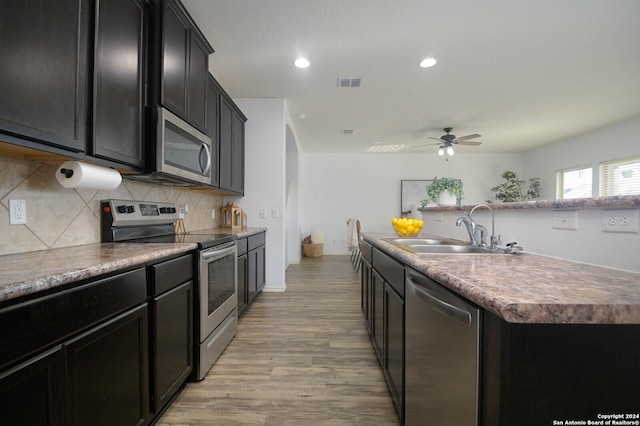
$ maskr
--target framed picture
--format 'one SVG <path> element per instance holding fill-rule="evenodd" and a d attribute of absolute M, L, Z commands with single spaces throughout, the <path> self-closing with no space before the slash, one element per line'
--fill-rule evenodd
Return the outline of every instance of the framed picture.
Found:
<path fill-rule="evenodd" d="M 426 186 L 428 186 L 433 180 L 401 180 L 401 217 L 410 217 L 413 207 L 421 207 L 421 201 L 427 198 Z"/>

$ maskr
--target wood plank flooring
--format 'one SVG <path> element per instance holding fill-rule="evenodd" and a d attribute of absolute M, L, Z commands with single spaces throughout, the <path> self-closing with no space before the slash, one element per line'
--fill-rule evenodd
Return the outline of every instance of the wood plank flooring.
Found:
<path fill-rule="evenodd" d="M 359 278 L 348 256 L 322 256 L 315 258 L 303 258 L 299 265 L 291 265 L 286 272 L 287 291 L 283 293 L 262 293 L 241 319 L 237 335 L 202 382 L 188 384 L 157 424 L 161 426 L 204 425 L 263 425 L 267 426 L 294 425 L 399 425 L 392 401 L 368 336 L 360 309 L 360 291 Z"/>

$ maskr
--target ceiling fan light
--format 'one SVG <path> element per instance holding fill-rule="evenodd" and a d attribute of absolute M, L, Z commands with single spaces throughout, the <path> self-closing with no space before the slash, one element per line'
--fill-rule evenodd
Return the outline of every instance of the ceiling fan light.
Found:
<path fill-rule="evenodd" d="M 444 155 L 444 151 L 443 147 L 440 147 L 438 151 L 438 155 L 441 156 L 443 156 Z"/>
<path fill-rule="evenodd" d="M 454 150 L 452 146 L 448 146 L 446 152 L 449 156 L 453 156 L 454 154 Z"/>

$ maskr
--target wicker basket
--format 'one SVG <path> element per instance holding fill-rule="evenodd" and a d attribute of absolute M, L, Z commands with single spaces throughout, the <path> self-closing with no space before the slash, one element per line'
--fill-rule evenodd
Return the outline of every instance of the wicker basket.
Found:
<path fill-rule="evenodd" d="M 303 239 L 302 247 L 303 251 L 303 255 L 306 257 L 318 257 L 322 256 L 323 250 L 323 244 L 315 244 L 311 243 L 311 238 L 312 237 L 308 236 Z"/>

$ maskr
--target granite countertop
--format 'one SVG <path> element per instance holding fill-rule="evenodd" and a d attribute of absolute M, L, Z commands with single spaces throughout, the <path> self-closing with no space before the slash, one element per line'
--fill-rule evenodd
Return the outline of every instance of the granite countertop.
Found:
<path fill-rule="evenodd" d="M 188 252 L 197 249 L 197 244 L 182 243 L 98 243 L 93 244 L 0 256 L 0 302 L 46 290 L 62 285 L 139 265 L 165 257 Z"/>
<path fill-rule="evenodd" d="M 98 243 L 93 244 L 0 256 L 0 303 L 12 299 L 32 294 L 74 282 L 139 265 L 169 256 L 188 252 L 197 249 L 196 243 Z M 188 232 L 196 235 L 198 231 L 234 235 L 238 238 L 243 238 L 268 230 L 262 227 L 251 227 L 241 229 L 215 228 Z"/>
<path fill-rule="evenodd" d="M 633 208 L 640 207 L 640 195 L 622 195 L 618 196 L 613 196 L 586 198 L 547 200 L 536 200 L 515 202 L 493 203 L 488 205 L 495 210 L 518 210 L 541 209 L 557 209 L 612 208 Z M 467 211 L 474 207 L 474 205 L 461 205 L 459 206 L 434 206 L 417 208 L 421 211 L 427 212 L 431 211 L 443 211 L 458 210 Z"/>
<path fill-rule="evenodd" d="M 640 274 L 526 253 L 514 255 L 441 254 L 415 255 L 381 239 L 396 235 L 364 233 L 364 239 L 376 247 L 433 279 L 481 307 L 512 323 L 602 324 L 640 324 Z"/>

